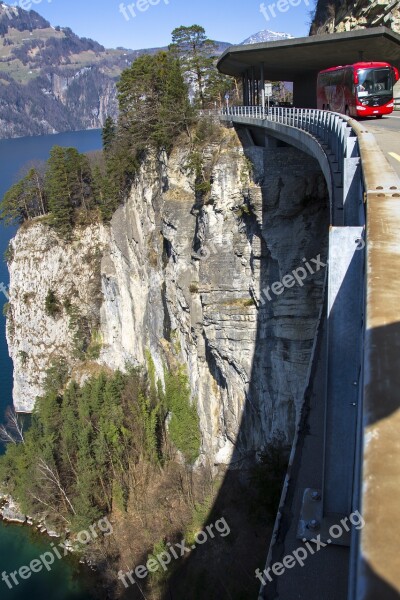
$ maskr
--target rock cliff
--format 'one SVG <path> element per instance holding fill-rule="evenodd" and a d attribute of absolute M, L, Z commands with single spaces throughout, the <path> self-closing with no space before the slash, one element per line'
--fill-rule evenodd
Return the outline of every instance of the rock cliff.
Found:
<path fill-rule="evenodd" d="M 398 0 L 356 0 L 354 3 L 347 0 L 318 0 L 311 28 L 311 34 L 339 32 L 378 26 L 385 26 L 392 29 L 397 32 L 400 32 L 400 6 Z"/>
<path fill-rule="evenodd" d="M 315 160 L 290 147 L 261 148 L 244 139 L 241 144 L 234 130 L 221 129 L 219 135 L 203 149 L 203 169 L 210 186 L 200 192 L 192 172 L 188 169 L 190 149 L 186 140 L 177 145 L 170 156 L 149 156 L 144 163 L 126 204 L 116 211 L 110 225 L 98 225 L 76 230 L 73 243 L 64 243 L 40 220 L 20 229 L 11 244 L 10 285 L 7 336 L 14 367 L 14 404 L 19 411 L 30 411 L 43 389 L 46 370 L 52 365 L 67 365 L 71 376 L 79 380 L 102 368 L 123 369 L 127 363 L 144 364 L 150 351 L 161 380 L 165 364 L 186 363 L 192 390 L 200 417 L 204 451 L 217 463 L 228 463 L 234 454 L 238 460 L 260 448 L 279 429 L 291 440 L 307 383 L 315 332 L 321 308 L 325 273 L 323 268 L 278 295 L 266 288 L 319 254 L 325 263 L 328 222 L 327 187 Z M 54 294 L 58 308 L 51 316 L 45 305 L 50 291 Z"/>

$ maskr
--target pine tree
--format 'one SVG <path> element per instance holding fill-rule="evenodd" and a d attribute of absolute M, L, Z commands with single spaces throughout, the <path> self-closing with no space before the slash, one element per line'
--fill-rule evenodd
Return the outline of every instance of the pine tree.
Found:
<path fill-rule="evenodd" d="M 23 223 L 29 216 L 24 196 L 24 189 L 23 182 L 21 181 L 12 186 L 5 194 L 2 200 L 0 210 L 0 216 L 1 220 L 8 224 L 18 223 L 19 224 Z"/>
<path fill-rule="evenodd" d="M 103 149 L 106 153 L 110 150 L 115 140 L 116 134 L 116 125 L 112 117 L 108 116 L 105 121 L 104 126 L 102 132 L 102 136 Z"/>
<path fill-rule="evenodd" d="M 173 52 L 160 52 L 155 55 L 144 55 L 140 57 L 132 64 L 131 68 L 124 71 L 118 84 L 120 111 L 120 128 L 124 131 L 129 132 L 129 138 L 139 153 L 153 146 L 169 150 L 174 140 L 181 132 L 185 130 L 192 119 L 193 115 L 188 98 L 188 88 L 185 82 L 179 60 Z"/>
<path fill-rule="evenodd" d="M 169 48 L 178 55 L 182 62 L 184 72 L 187 74 L 190 82 L 195 84 L 199 98 L 201 108 L 205 107 L 205 87 L 210 74 L 214 69 L 214 56 L 216 52 L 216 43 L 207 38 L 204 28 L 198 25 L 193 25 L 188 27 L 184 26 L 179 27 L 173 30 L 172 35 L 172 43 Z"/>
<path fill-rule="evenodd" d="M 73 224 L 73 200 L 70 185 L 69 176 L 66 158 L 66 149 L 56 146 L 51 150 L 45 180 L 45 187 L 49 202 L 49 206 L 51 213 L 51 222 L 54 227 L 62 236 L 67 238 L 71 235 Z"/>
<path fill-rule="evenodd" d="M 5 194 L 0 207 L 0 218 L 7 223 L 22 223 L 27 220 L 45 214 L 47 210 L 47 205 L 44 192 L 42 179 L 38 171 L 32 168 L 20 181 L 12 186 Z"/>
<path fill-rule="evenodd" d="M 93 179 L 90 164 L 88 158 L 84 154 L 80 154 L 75 148 L 67 148 L 65 151 L 65 161 L 68 178 L 68 185 L 70 192 L 70 197 L 72 204 L 75 208 L 82 207 L 87 213 L 93 205 L 93 189 L 92 191 Z"/>

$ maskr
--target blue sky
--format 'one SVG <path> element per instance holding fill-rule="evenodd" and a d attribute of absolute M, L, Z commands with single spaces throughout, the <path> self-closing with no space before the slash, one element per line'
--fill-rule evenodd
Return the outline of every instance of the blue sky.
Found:
<path fill-rule="evenodd" d="M 78 35 L 93 38 L 108 47 L 122 46 L 134 49 L 167 45 L 171 38 L 171 30 L 180 25 L 190 25 L 196 23 L 205 27 L 208 37 L 233 43 L 239 43 L 252 34 L 264 29 L 289 33 L 297 37 L 308 34 L 309 12 L 315 0 L 291 0 L 293 5 L 288 4 L 289 0 L 280 0 L 287 3 L 286 12 L 273 11 L 276 16 L 267 11 L 268 22 L 260 11 L 261 0 L 161 0 L 156 4 L 157 0 L 135 0 L 132 4 L 152 3 L 144 13 L 134 7 L 135 18 L 127 11 L 128 21 L 119 10 L 121 0 L 34 0 L 31 7 L 49 20 L 53 25 L 68 26 Z M 30 0 L 8 0 L 9 5 L 17 4 L 23 8 L 29 8 Z M 268 7 L 278 0 L 265 0 L 264 5 Z M 131 5 L 133 0 L 125 0 L 124 5 Z"/>

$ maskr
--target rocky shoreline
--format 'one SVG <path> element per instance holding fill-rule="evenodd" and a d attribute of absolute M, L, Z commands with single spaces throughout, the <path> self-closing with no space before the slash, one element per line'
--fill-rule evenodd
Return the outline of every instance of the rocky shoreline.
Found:
<path fill-rule="evenodd" d="M 35 517 L 25 515 L 16 501 L 8 494 L 0 492 L 0 521 L 11 524 L 25 525 L 35 527 L 39 533 L 44 534 L 52 538 L 61 538 L 62 534 L 50 528 L 47 524 L 45 515 L 39 515 Z M 65 546 L 70 548 L 71 553 L 73 544 L 67 542 Z"/>

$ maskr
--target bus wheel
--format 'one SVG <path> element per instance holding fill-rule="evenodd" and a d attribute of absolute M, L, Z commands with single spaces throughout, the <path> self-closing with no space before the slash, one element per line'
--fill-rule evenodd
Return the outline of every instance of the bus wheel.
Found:
<path fill-rule="evenodd" d="M 376 115 L 377 120 L 378 119 L 380 119 L 384 116 L 382 115 Z"/>
<path fill-rule="evenodd" d="M 349 117 L 350 117 L 350 111 L 348 106 L 346 106 L 345 111 L 345 115 Z"/>

